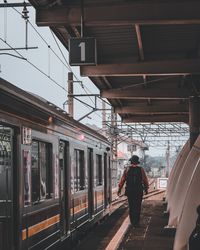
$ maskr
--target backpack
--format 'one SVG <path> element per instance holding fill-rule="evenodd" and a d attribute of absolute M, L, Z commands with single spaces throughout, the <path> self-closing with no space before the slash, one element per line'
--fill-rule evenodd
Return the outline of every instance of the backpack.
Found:
<path fill-rule="evenodd" d="M 126 179 L 126 192 L 130 191 L 134 191 L 138 190 L 138 191 L 143 189 L 142 180 L 142 176 L 141 167 L 130 167 L 127 172 Z"/>

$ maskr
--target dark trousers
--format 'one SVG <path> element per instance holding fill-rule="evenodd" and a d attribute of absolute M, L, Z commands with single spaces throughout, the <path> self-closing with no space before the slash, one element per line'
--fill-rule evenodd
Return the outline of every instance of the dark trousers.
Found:
<path fill-rule="evenodd" d="M 138 224 L 140 220 L 141 206 L 142 199 L 143 195 L 143 191 L 142 190 L 138 190 L 136 191 L 129 191 L 128 190 L 127 195 L 129 206 L 129 215 L 131 224 L 134 225 Z"/>

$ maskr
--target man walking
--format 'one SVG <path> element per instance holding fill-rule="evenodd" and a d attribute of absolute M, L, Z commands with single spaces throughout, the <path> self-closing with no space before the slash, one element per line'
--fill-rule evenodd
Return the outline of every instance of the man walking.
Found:
<path fill-rule="evenodd" d="M 141 208 L 141 204 L 143 195 L 143 189 L 147 195 L 149 186 L 148 179 L 145 172 L 143 168 L 138 165 L 140 162 L 139 163 L 139 158 L 137 155 L 133 155 L 130 160 L 131 164 L 131 165 L 127 167 L 124 172 L 119 183 L 118 195 L 120 195 L 122 187 L 126 181 L 125 194 L 126 195 L 127 195 L 129 206 L 129 213 L 130 221 L 133 226 L 139 226 Z"/>

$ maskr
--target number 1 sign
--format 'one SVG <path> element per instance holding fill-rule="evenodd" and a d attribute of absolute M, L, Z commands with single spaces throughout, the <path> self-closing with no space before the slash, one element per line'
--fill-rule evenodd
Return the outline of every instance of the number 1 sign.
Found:
<path fill-rule="evenodd" d="M 69 41 L 69 63 L 71 66 L 88 65 L 95 65 L 97 64 L 96 55 L 96 39 L 92 38 L 82 37 L 84 38 L 70 38 Z"/>

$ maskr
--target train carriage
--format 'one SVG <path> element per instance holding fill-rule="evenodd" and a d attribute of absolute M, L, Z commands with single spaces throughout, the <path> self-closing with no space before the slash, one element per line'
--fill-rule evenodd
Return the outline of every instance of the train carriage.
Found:
<path fill-rule="evenodd" d="M 112 200 L 111 166 L 110 159 L 110 146 L 106 138 L 91 129 L 69 117 L 66 113 L 40 97 L 35 96 L 20 89 L 0 78 L 0 249 L 6 250 L 11 249 L 49 249 L 66 242 L 71 241 L 80 229 L 88 227 L 102 217 Z"/>

